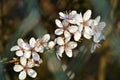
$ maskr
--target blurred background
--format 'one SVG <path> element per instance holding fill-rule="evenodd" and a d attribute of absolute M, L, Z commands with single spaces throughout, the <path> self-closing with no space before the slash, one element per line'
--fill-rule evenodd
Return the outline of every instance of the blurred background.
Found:
<path fill-rule="evenodd" d="M 42 37 L 45 33 L 49 33 L 52 37 L 51 40 L 54 40 L 55 36 L 53 31 L 57 28 L 55 24 L 55 19 L 59 17 L 58 13 L 61 11 L 65 12 L 66 11 L 70 12 L 68 11 L 77 10 L 75 11 L 84 13 L 86 10 L 90 9 L 93 11 L 92 15 L 92 19 L 100 15 L 102 19 L 102 21 L 105 21 L 107 25 L 104 31 L 105 37 L 106 35 L 106 40 L 100 43 L 103 45 L 92 54 L 90 54 L 89 50 L 88 41 L 84 41 L 80 44 L 78 48 L 74 50 L 74 54 L 73 58 L 68 58 L 65 54 L 61 61 L 57 59 L 54 50 L 49 52 L 48 54 L 40 54 L 43 60 L 43 63 L 37 68 L 36 66 L 35 70 L 37 71 L 38 75 L 35 79 L 33 79 L 29 77 L 26 78 L 26 80 L 120 80 L 120 4 L 119 6 L 120 0 L 0 0 L 0 80 L 18 80 L 18 74 L 20 74 L 13 71 L 13 65 L 15 64 L 6 63 L 16 55 L 12 52 L 10 52 L 10 48 L 14 45 L 15 45 L 18 38 L 22 38 L 27 41 L 28 40 L 32 37 L 39 38 L 37 37 Z M 86 44 L 88 45 L 84 46 L 82 46 Z"/>

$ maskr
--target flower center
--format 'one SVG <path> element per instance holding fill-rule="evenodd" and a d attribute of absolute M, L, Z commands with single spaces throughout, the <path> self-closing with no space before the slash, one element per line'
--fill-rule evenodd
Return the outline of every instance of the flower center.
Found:
<path fill-rule="evenodd" d="M 67 30 L 67 27 L 62 28 L 65 30 Z"/>
<path fill-rule="evenodd" d="M 27 71 L 25 70 L 30 69 L 26 66 L 24 66 L 24 70 Z"/>
<path fill-rule="evenodd" d="M 68 46 L 66 42 L 64 45 L 64 49 L 66 49 Z"/>
<path fill-rule="evenodd" d="M 37 45 L 36 45 L 38 48 L 44 44 L 43 41 L 44 40 L 38 40 Z"/>
<path fill-rule="evenodd" d="M 40 62 L 35 60 L 34 63 L 36 64 L 40 64 L 38 63 Z"/>
<path fill-rule="evenodd" d="M 71 20 L 73 19 L 69 17 L 66 19 Z"/>
<path fill-rule="evenodd" d="M 84 21 L 79 23 L 83 25 L 83 27 L 84 27 L 88 25 L 87 21 Z"/>

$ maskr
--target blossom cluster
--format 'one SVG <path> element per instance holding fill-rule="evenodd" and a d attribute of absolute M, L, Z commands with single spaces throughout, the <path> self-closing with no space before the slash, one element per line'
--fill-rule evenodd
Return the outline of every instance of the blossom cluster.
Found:
<path fill-rule="evenodd" d="M 68 57 L 72 57 L 72 49 L 76 48 L 77 47 L 77 43 L 82 39 L 84 38 L 90 40 L 91 38 L 93 42 L 91 48 L 91 52 L 92 54 L 95 50 L 97 46 L 98 47 L 100 46 L 99 42 L 105 38 L 102 31 L 103 31 L 104 27 L 106 26 L 105 22 L 100 22 L 100 16 L 98 16 L 94 19 L 91 19 L 92 10 L 88 10 L 82 15 L 81 11 L 80 13 L 77 13 L 77 11 L 74 11 L 74 10 L 69 13 L 67 13 L 59 12 L 60 19 L 56 19 L 55 22 L 58 27 L 55 31 L 55 34 L 59 36 L 56 39 L 56 41 L 58 45 L 57 53 L 56 53 L 58 57 L 62 57 L 62 54 L 65 50 L 65 52 Z"/>
<path fill-rule="evenodd" d="M 40 66 L 40 65 L 42 62 L 42 60 L 39 53 L 43 53 L 47 50 L 54 48 L 56 48 L 56 54 L 58 59 L 60 59 L 61 56 L 62 58 L 63 53 L 67 53 L 65 54 L 69 57 L 72 57 L 73 53 L 73 49 L 74 49 L 78 46 L 79 42 L 80 41 L 85 39 L 92 40 L 93 44 L 92 42 L 91 48 L 91 52 L 92 54 L 95 50 L 97 46 L 98 47 L 101 45 L 99 44 L 101 40 L 105 39 L 104 35 L 103 34 L 103 30 L 106 25 L 105 22 L 100 22 L 100 16 L 98 16 L 94 19 L 91 19 L 92 10 L 87 10 L 83 15 L 80 11 L 80 13 L 76 13 L 78 12 L 74 10 L 69 13 L 67 13 L 59 12 L 59 18 L 61 19 L 56 19 L 55 22 L 58 28 L 54 32 L 57 37 L 56 37 L 54 41 L 50 41 L 50 35 L 48 34 L 46 34 L 41 38 L 36 39 L 32 37 L 29 41 L 30 42 L 26 42 L 22 39 L 20 37 L 17 41 L 17 45 L 13 46 L 11 49 L 11 51 L 15 51 L 17 58 L 14 58 L 13 60 L 15 64 L 13 68 L 15 72 L 20 72 L 19 77 L 20 80 L 24 80 L 26 78 L 27 74 L 31 77 L 34 78 L 37 76 L 37 72 L 35 70 L 31 69 L 36 66 Z"/>
<path fill-rule="evenodd" d="M 15 51 L 15 53 L 17 57 L 18 58 L 13 58 L 13 61 L 15 64 L 13 68 L 15 72 L 20 72 L 19 77 L 20 80 L 24 80 L 26 78 L 27 74 L 31 77 L 34 78 L 37 76 L 37 72 L 35 70 L 31 69 L 36 66 L 40 66 L 41 62 L 42 64 L 42 59 L 41 59 L 39 54 L 37 53 L 44 53 L 45 51 L 45 49 L 50 49 L 54 47 L 54 42 L 52 41 L 48 41 L 50 40 L 50 36 L 49 34 L 45 34 L 42 38 L 38 38 L 36 41 L 35 38 L 32 37 L 29 41 L 29 43 L 28 43 L 24 41 L 22 40 L 24 39 L 19 38 L 17 41 L 17 45 L 13 46 L 11 49 L 11 51 Z"/>

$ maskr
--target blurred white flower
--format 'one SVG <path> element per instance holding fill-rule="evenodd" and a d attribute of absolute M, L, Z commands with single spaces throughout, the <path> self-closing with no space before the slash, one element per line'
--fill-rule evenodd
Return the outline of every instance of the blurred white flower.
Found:
<path fill-rule="evenodd" d="M 62 52 L 63 54 L 65 50 L 65 52 L 68 57 L 72 57 L 72 49 L 73 49 L 77 47 L 77 43 L 73 41 L 68 41 L 67 39 L 67 41 L 62 38 L 63 37 L 58 37 L 56 40 L 57 44 L 59 45 L 56 53 L 56 54 L 59 59 L 59 56 L 62 57 Z"/>
<path fill-rule="evenodd" d="M 12 47 L 11 50 L 12 51 L 16 51 L 16 55 L 19 57 L 24 57 L 28 59 L 31 58 L 35 61 L 37 62 L 38 61 L 39 63 L 40 57 L 39 55 L 34 49 L 36 45 L 36 41 L 35 38 L 32 37 L 29 41 L 29 44 L 24 42 L 22 39 L 18 39 L 17 43 L 19 44 L 17 45 Z"/>
<path fill-rule="evenodd" d="M 76 17 L 77 11 L 74 10 L 69 13 L 66 13 L 66 14 L 62 12 L 59 12 L 60 19 L 66 20 L 68 22 L 72 24 L 75 24 L 76 23 L 75 19 Z"/>
<path fill-rule="evenodd" d="M 21 57 L 20 60 L 20 64 L 13 65 L 15 66 L 13 68 L 15 72 L 20 72 L 19 77 L 20 80 L 24 80 L 27 76 L 27 73 L 30 77 L 35 78 L 37 75 L 36 71 L 31 68 L 35 66 L 34 65 L 32 62 L 27 61 L 27 59 L 23 57 Z"/>
<path fill-rule="evenodd" d="M 45 34 L 43 37 L 38 39 L 36 43 L 36 45 L 34 49 L 37 53 L 38 52 L 43 53 L 45 48 L 47 48 L 48 44 L 48 42 L 50 39 L 50 35 L 49 34 Z"/>
<path fill-rule="evenodd" d="M 93 21 L 93 23 L 91 27 L 92 27 L 93 37 L 93 41 L 96 43 L 100 42 L 100 39 L 102 38 L 100 38 L 102 34 L 102 32 L 104 28 L 106 25 L 106 23 L 104 22 L 100 22 L 100 16 L 96 17 Z"/>
<path fill-rule="evenodd" d="M 63 33 L 65 38 L 70 38 L 71 36 L 71 34 L 75 34 L 75 33 L 78 29 L 78 27 L 74 25 L 69 26 L 69 25 L 66 21 L 62 21 L 62 23 L 60 20 L 56 19 L 55 22 L 56 24 L 59 28 L 55 30 L 55 34 L 58 35 L 62 35 Z"/>
<path fill-rule="evenodd" d="M 92 13 L 91 10 L 87 10 L 83 15 L 83 18 L 81 13 L 75 17 L 78 19 L 76 19 L 76 23 L 78 26 L 80 32 L 80 34 L 82 30 L 83 31 L 83 35 L 86 39 L 90 39 L 92 36 L 92 29 L 90 27 L 91 23 L 90 18 Z"/>
<path fill-rule="evenodd" d="M 30 50 L 30 48 L 29 44 L 23 41 L 23 39 L 19 38 L 17 41 L 17 45 L 13 46 L 10 50 L 12 51 L 16 51 L 16 55 L 19 57 L 23 56 L 25 50 L 26 51 Z"/>

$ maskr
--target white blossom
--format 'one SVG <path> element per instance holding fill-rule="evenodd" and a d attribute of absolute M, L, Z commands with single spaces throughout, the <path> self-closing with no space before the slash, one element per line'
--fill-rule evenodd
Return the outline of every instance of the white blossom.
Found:
<path fill-rule="evenodd" d="M 55 34 L 58 35 L 62 35 L 63 33 L 65 38 L 70 38 L 71 36 L 71 34 L 75 34 L 75 33 L 78 29 L 78 27 L 74 25 L 69 26 L 69 25 L 65 20 L 61 22 L 60 20 L 56 19 L 55 22 L 56 24 L 59 28 L 55 30 Z"/>
<path fill-rule="evenodd" d="M 34 67 L 34 64 L 28 61 L 27 60 L 26 58 L 22 57 L 20 59 L 20 64 L 18 64 L 14 65 L 13 69 L 15 70 L 13 71 L 20 72 L 19 77 L 20 80 L 24 80 L 27 76 L 27 73 L 30 77 L 35 78 L 37 75 L 36 71 L 31 68 Z"/>
<path fill-rule="evenodd" d="M 25 51 L 30 50 L 30 48 L 29 44 L 23 41 L 23 39 L 19 38 L 17 41 L 17 45 L 13 46 L 10 50 L 12 51 L 16 51 L 16 55 L 19 57 L 23 56 L 24 52 Z"/>
<path fill-rule="evenodd" d="M 91 22 L 90 23 L 91 12 L 92 14 L 91 10 L 87 10 L 83 15 L 83 17 L 81 13 L 75 17 L 78 19 L 76 19 L 76 23 L 78 26 L 80 32 L 80 34 L 82 30 L 83 31 L 83 35 L 86 39 L 90 39 L 92 36 L 92 29 L 90 28 Z"/>
<path fill-rule="evenodd" d="M 23 57 L 28 59 L 31 58 L 35 61 L 36 61 L 36 62 L 40 60 L 40 56 L 39 55 L 34 49 L 36 45 L 37 40 L 36 42 L 35 38 L 32 37 L 29 41 L 29 44 L 24 42 L 22 39 L 18 39 L 17 43 L 18 41 L 18 45 L 12 47 L 11 50 L 12 51 L 16 51 L 16 55 L 19 57 Z"/>
<path fill-rule="evenodd" d="M 48 46 L 48 42 L 50 39 L 50 35 L 49 34 L 45 34 L 43 37 L 38 39 L 36 43 L 37 43 L 35 47 L 35 51 L 38 52 L 43 53 L 45 48 Z"/>
<path fill-rule="evenodd" d="M 59 12 L 60 19 L 66 20 L 68 22 L 72 24 L 75 24 L 76 23 L 75 20 L 77 13 L 78 12 L 74 10 L 69 13 L 66 13 L 66 14 L 62 12 Z"/>
<path fill-rule="evenodd" d="M 102 32 L 105 26 L 106 26 L 105 22 L 100 22 L 100 16 L 96 17 L 93 21 L 92 27 L 93 37 L 93 41 L 96 43 L 100 42 L 100 38 L 102 34 Z"/>
<path fill-rule="evenodd" d="M 64 51 L 68 57 L 72 57 L 72 49 L 76 48 L 77 47 L 77 43 L 73 41 L 68 41 L 67 39 L 67 41 L 62 38 L 63 37 L 59 37 L 56 39 L 57 41 L 58 46 L 59 44 L 56 54 L 59 58 L 59 55 L 61 58 Z"/>

